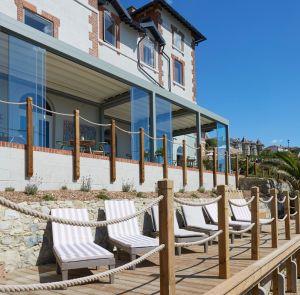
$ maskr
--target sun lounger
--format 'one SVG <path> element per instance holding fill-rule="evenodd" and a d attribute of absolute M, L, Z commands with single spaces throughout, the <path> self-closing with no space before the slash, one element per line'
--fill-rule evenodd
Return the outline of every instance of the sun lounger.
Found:
<path fill-rule="evenodd" d="M 230 204 L 231 210 L 235 220 L 245 222 L 251 222 L 251 212 L 248 206 L 244 206 L 242 207 L 234 206 L 231 202 Z M 232 203 L 233 202 L 239 205 L 243 205 L 247 203 L 248 202 L 244 199 L 232 199 Z M 271 219 L 260 219 L 260 224 L 263 225 L 269 223 Z"/>
<path fill-rule="evenodd" d="M 174 213 L 174 228 L 175 242 L 179 243 L 184 242 L 191 242 L 198 241 L 202 239 L 207 238 L 206 234 L 194 231 L 190 231 L 185 229 L 180 228 L 178 222 L 176 214 L 176 210 Z M 154 206 L 151 208 L 152 214 L 152 219 L 154 227 L 154 231 L 158 232 L 159 230 L 159 211 L 158 206 Z M 176 250 L 178 255 L 181 255 L 181 247 L 177 247 Z M 207 252 L 208 243 L 204 243 L 206 244 L 203 244 L 204 248 L 204 251 Z"/>
<path fill-rule="evenodd" d="M 113 254 L 102 247 L 94 243 L 90 227 L 85 227 L 66 225 L 53 222 L 52 224 L 53 242 L 53 248 L 57 263 L 57 271 L 62 274 L 62 280 L 68 280 L 68 270 L 82 268 L 97 268 L 103 265 L 108 265 L 110 269 L 115 267 L 115 260 Z M 52 209 L 51 214 L 56 217 L 81 221 L 89 221 L 87 209 Z M 110 276 L 110 282 L 113 283 L 113 276 Z"/>
<path fill-rule="evenodd" d="M 112 244 L 118 248 L 123 250 L 130 254 L 131 260 L 136 259 L 136 256 L 142 254 L 151 250 L 157 247 L 159 243 L 158 239 L 156 239 L 143 235 L 140 231 L 138 224 L 137 218 L 132 218 L 130 220 L 110 225 L 107 226 L 109 238 Z M 106 219 L 110 220 L 123 217 L 134 214 L 136 212 L 134 202 L 130 200 L 109 200 L 105 202 L 105 207 Z"/>

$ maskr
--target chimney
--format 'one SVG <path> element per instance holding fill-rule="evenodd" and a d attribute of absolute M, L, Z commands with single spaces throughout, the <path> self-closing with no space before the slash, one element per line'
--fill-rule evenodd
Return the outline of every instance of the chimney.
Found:
<path fill-rule="evenodd" d="M 131 14 L 136 11 L 136 7 L 135 6 L 131 6 L 127 8 L 128 13 Z"/>

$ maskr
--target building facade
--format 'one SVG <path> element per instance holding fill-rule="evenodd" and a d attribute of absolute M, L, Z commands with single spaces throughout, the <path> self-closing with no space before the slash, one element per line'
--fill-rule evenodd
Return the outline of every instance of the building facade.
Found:
<path fill-rule="evenodd" d="M 205 37 L 177 11 L 165 1 L 161 0 L 152 1 L 140 8 L 131 7 L 126 10 L 119 1 L 87 0 L 44 1 L 38 0 L 1 0 L 0 5 L 0 54 L 1 64 L 0 97 L 2 101 L 0 111 L 0 142 L 20 147 L 26 144 L 26 97 L 32 97 L 34 106 L 34 144 L 37 152 L 41 151 L 69 155 L 73 147 L 74 134 L 73 113 L 76 108 L 80 113 L 80 133 L 83 157 L 109 156 L 111 135 L 108 125 L 113 118 L 117 125 L 117 157 L 133 161 L 139 160 L 139 131 L 142 127 L 145 132 L 145 162 L 160 164 L 163 144 L 160 138 L 165 134 L 168 140 L 168 163 L 177 166 L 173 143 L 180 141 L 186 135 L 189 139 L 189 145 L 197 148 L 204 138 L 216 138 L 219 154 L 219 163 L 222 163 L 225 150 L 229 150 L 229 121 L 197 105 L 196 78 L 196 60 L 195 49 L 198 44 L 205 41 Z M 13 173 L 8 166 L 2 170 L 2 188 Z M 59 182 L 52 173 L 50 178 L 56 183 L 48 186 L 54 188 L 58 183 L 66 182 L 73 187 L 68 175 Z M 196 150 L 191 150 L 191 157 L 197 158 Z M 219 165 L 221 173 L 225 165 Z"/>

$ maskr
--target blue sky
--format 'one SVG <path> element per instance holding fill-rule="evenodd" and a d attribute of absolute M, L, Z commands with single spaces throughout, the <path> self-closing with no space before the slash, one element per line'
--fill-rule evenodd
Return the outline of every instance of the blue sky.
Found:
<path fill-rule="evenodd" d="M 260 138 L 266 145 L 277 144 L 286 145 L 289 138 L 292 145 L 300 145 L 300 32 L 300 0 L 253 0 L 249 1 L 231 0 L 214 0 L 172 0 L 168 1 L 207 37 L 207 41 L 200 43 L 197 49 L 197 68 L 198 104 L 229 119 L 231 137 L 241 137 L 245 136 L 250 139 Z M 126 8 L 132 4 L 138 7 L 149 1 L 141 0 L 121 0 Z"/>

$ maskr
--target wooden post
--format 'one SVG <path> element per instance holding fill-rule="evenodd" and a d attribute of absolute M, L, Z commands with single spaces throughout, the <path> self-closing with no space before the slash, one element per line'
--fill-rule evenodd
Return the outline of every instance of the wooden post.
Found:
<path fill-rule="evenodd" d="M 139 172 L 140 184 L 143 184 L 145 181 L 145 160 L 144 143 L 144 129 L 142 128 L 140 128 L 139 138 L 140 140 L 140 150 L 139 154 L 140 154 L 139 168 Z"/>
<path fill-rule="evenodd" d="M 115 182 L 116 178 L 116 135 L 115 120 L 112 119 L 111 122 L 111 146 L 110 163 L 110 173 L 111 183 Z"/>
<path fill-rule="evenodd" d="M 26 115 L 27 125 L 27 132 L 26 137 L 27 135 L 26 150 L 26 177 L 30 179 L 33 175 L 33 123 L 32 104 L 32 99 L 31 97 L 27 97 Z"/>
<path fill-rule="evenodd" d="M 296 252 L 295 256 L 296 260 L 297 268 L 297 278 L 300 278 L 300 251 Z"/>
<path fill-rule="evenodd" d="M 293 261 L 292 256 L 288 258 L 286 262 L 286 270 L 287 288 L 287 292 L 294 293 L 298 294 L 297 289 L 297 266 L 295 262 Z"/>
<path fill-rule="evenodd" d="M 274 218 L 273 222 L 271 224 L 271 228 L 272 244 L 272 248 L 277 248 L 278 246 L 278 218 L 277 199 L 277 193 L 276 189 L 271 189 L 270 192 L 271 196 L 273 196 L 273 198 L 271 202 L 271 218 Z"/>
<path fill-rule="evenodd" d="M 251 259 L 254 260 L 258 260 L 260 256 L 260 251 L 259 247 L 260 241 L 260 229 L 259 208 L 259 202 L 260 204 L 259 197 L 259 188 L 257 187 L 252 187 L 251 192 L 251 196 L 253 197 L 254 196 L 255 197 L 252 203 L 251 204 L 251 223 L 255 223 L 251 231 Z"/>
<path fill-rule="evenodd" d="M 80 176 L 80 123 L 79 110 L 77 109 L 75 110 L 74 111 L 74 138 L 73 157 L 73 177 L 75 181 L 79 180 Z"/>
<path fill-rule="evenodd" d="M 256 177 L 257 173 L 257 163 L 255 160 L 254 165 L 254 174 Z"/>
<path fill-rule="evenodd" d="M 175 265 L 174 228 L 174 219 L 173 196 L 173 181 L 167 180 L 163 180 L 158 182 L 158 195 L 163 195 L 164 197 L 159 204 L 159 240 L 160 244 L 164 244 L 165 248 L 159 253 L 160 263 L 160 294 L 165 295 L 171 295 L 175 294 Z"/>
<path fill-rule="evenodd" d="M 186 142 L 187 141 L 183 140 L 183 156 L 182 165 L 183 181 L 183 186 L 184 188 L 187 184 L 187 164 L 186 147 Z"/>
<path fill-rule="evenodd" d="M 284 212 L 287 216 L 285 220 L 285 235 L 287 240 L 290 240 L 291 238 L 290 220 L 290 204 L 289 193 L 288 191 L 284 191 L 283 194 L 286 198 L 284 204 Z"/>
<path fill-rule="evenodd" d="M 280 272 L 279 267 L 272 272 L 272 294 L 275 295 L 285 294 L 285 278 Z"/>
<path fill-rule="evenodd" d="M 238 190 L 239 184 L 239 161 L 238 154 L 236 154 L 235 169 L 235 175 L 236 187 Z"/>
<path fill-rule="evenodd" d="M 225 151 L 225 185 L 228 185 L 229 183 L 229 155 L 227 151 Z"/>
<path fill-rule="evenodd" d="M 163 178 L 166 179 L 168 178 L 168 158 L 167 141 L 167 137 L 165 133 L 163 136 Z"/>
<path fill-rule="evenodd" d="M 300 202 L 299 197 L 300 199 L 299 191 L 296 191 L 295 193 L 295 197 L 296 195 L 297 197 L 295 201 L 295 210 L 297 213 L 295 217 L 296 230 L 296 234 L 300 234 Z"/>
<path fill-rule="evenodd" d="M 247 154 L 246 159 L 246 169 L 245 176 L 248 177 L 249 177 L 249 157 Z"/>
<path fill-rule="evenodd" d="M 201 143 L 198 147 L 198 161 L 199 177 L 199 187 L 203 187 L 204 185 L 204 179 L 203 174 L 204 170 L 203 159 L 203 150 L 202 145 Z"/>
<path fill-rule="evenodd" d="M 218 195 L 222 196 L 218 203 L 218 229 L 223 231 L 218 238 L 219 263 L 219 278 L 226 279 L 230 277 L 230 268 L 229 237 L 229 233 L 228 204 L 228 200 L 225 185 L 219 185 L 217 188 Z"/>
<path fill-rule="evenodd" d="M 217 150 L 216 146 L 213 150 L 213 186 L 216 187 L 217 185 Z"/>

